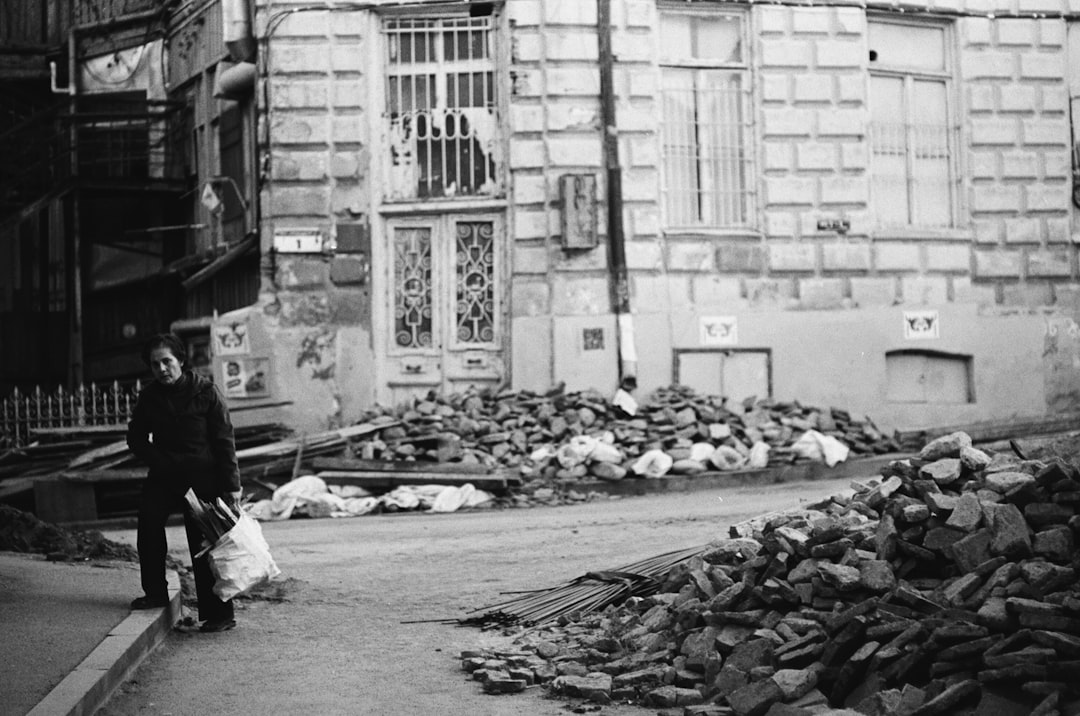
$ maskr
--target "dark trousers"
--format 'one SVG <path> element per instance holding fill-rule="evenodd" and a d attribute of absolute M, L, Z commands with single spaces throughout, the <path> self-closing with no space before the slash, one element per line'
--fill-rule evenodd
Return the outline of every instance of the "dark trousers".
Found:
<path fill-rule="evenodd" d="M 148 479 L 144 483 L 138 517 L 137 546 L 140 563 L 142 588 L 148 597 L 163 598 L 167 596 L 166 566 L 167 546 L 165 527 L 169 516 L 179 511 L 183 512 L 186 534 L 193 567 L 200 620 L 217 620 L 234 618 L 234 609 L 231 600 L 227 602 L 221 600 L 212 592 L 215 579 L 210 569 L 208 555 L 194 556 L 203 549 L 203 536 L 197 524 L 190 514 L 183 498 L 168 491 Z"/>

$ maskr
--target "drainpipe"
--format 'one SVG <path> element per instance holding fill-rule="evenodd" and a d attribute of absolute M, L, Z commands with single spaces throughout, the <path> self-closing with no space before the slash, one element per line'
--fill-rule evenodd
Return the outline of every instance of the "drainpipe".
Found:
<path fill-rule="evenodd" d="M 625 240 L 623 228 L 623 208 L 613 81 L 613 64 L 611 16 L 611 0 L 598 0 L 598 42 L 600 69 L 601 120 L 603 135 L 603 149 L 606 183 L 607 224 L 611 298 L 612 308 L 617 320 L 616 329 L 619 352 L 619 379 L 621 389 L 630 390 L 636 387 L 636 368 L 637 360 L 634 339 L 633 320 L 630 307 L 628 278 L 625 254 Z"/>
<path fill-rule="evenodd" d="M 85 264 L 81 232 L 81 185 L 76 181 L 71 192 L 71 234 L 69 242 L 72 260 L 71 266 L 69 344 L 68 349 L 69 387 L 74 388 L 82 384 L 85 379 L 83 321 L 83 272 Z M 73 27 L 68 33 L 68 83 L 70 120 L 69 125 L 70 162 L 69 169 L 73 178 L 78 176 L 78 140 L 74 119 L 78 109 L 77 100 L 79 84 L 77 55 L 78 35 Z"/>

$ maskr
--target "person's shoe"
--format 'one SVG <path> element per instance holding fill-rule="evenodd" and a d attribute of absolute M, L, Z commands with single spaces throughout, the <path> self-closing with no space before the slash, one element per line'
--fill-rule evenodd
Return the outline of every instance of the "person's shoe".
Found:
<path fill-rule="evenodd" d="M 144 595 L 135 599 L 131 602 L 131 609 L 136 610 L 143 610 L 161 608 L 168 606 L 170 600 L 166 597 L 153 597 Z"/>
<path fill-rule="evenodd" d="M 231 618 L 227 618 L 225 619 L 207 620 L 198 628 L 202 632 L 219 632 L 233 629 L 236 625 L 235 619 Z"/>

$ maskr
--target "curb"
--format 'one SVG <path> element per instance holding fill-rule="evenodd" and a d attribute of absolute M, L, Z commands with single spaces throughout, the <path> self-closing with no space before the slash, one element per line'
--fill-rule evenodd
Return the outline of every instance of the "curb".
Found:
<path fill-rule="evenodd" d="M 578 491 L 595 491 L 611 495 L 638 496 L 667 492 L 685 492 L 718 488 L 846 478 L 869 477 L 879 474 L 880 470 L 893 461 L 910 455 L 898 453 L 857 458 L 840 463 L 830 468 L 823 463 L 809 462 L 758 469 L 723 472 L 706 472 L 693 475 L 669 475 L 658 478 L 626 478 L 616 481 L 606 481 L 598 480 L 578 483 L 569 486 Z"/>
<path fill-rule="evenodd" d="M 99 645 L 40 702 L 26 716 L 91 716 L 106 703 L 114 691 L 138 666 L 168 634 L 179 617 L 181 602 L 179 575 L 174 572 L 168 572 L 169 605 L 160 610 L 134 611 L 112 630 Z"/>

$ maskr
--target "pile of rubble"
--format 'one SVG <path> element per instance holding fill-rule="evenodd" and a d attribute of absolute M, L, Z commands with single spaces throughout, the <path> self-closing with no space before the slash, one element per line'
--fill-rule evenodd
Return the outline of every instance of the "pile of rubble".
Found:
<path fill-rule="evenodd" d="M 600 702 L 632 702 L 660 708 L 664 714 L 719 714 L 793 716 L 845 708 L 867 715 L 918 714 L 1080 714 L 1080 559 L 1073 550 L 1080 527 L 1080 470 L 1062 460 L 1032 461 L 1002 453 L 991 455 L 972 447 L 968 435 L 956 433 L 930 442 L 916 457 L 894 461 L 877 478 L 805 509 L 767 515 L 731 529 L 731 535 L 672 568 L 656 592 L 592 614 L 570 614 L 520 633 L 511 652 L 465 652 L 461 664 L 491 693 L 513 692 L 539 682 L 557 694 Z"/>
<path fill-rule="evenodd" d="M 570 482 L 590 477 L 614 481 L 628 475 L 654 477 L 790 463 L 799 459 L 826 460 L 835 452 L 861 454 L 886 454 L 901 449 L 895 439 L 882 434 L 869 420 L 857 421 L 841 409 L 805 407 L 797 403 L 748 400 L 744 405 L 728 407 L 724 397 L 699 395 L 685 386 L 658 390 L 640 407 L 624 394 L 610 400 L 597 391 L 565 392 L 557 388 L 543 395 L 528 391 L 491 393 L 473 392 L 414 400 L 395 409 L 377 407 L 360 417 L 367 422 L 392 418 L 399 424 L 380 431 L 377 436 L 354 443 L 354 453 L 363 459 L 459 461 L 520 470 L 523 477 Z"/>
<path fill-rule="evenodd" d="M 30 513 L 5 505 L 0 505 L 0 551 L 7 551 L 42 554 L 52 561 L 74 561 L 90 559 L 118 560 L 136 562 L 138 558 L 136 550 L 131 546 L 107 539 L 98 531 L 88 531 L 67 529 L 41 520 Z"/>

